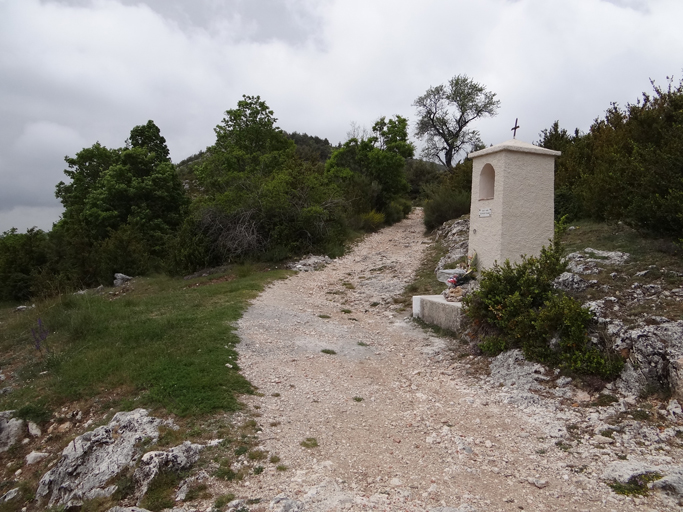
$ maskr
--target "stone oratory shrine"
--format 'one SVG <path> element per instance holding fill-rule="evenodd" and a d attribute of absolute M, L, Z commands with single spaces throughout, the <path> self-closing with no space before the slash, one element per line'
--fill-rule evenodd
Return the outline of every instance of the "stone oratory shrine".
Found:
<path fill-rule="evenodd" d="M 492 267 L 494 262 L 503 263 L 507 258 L 512 262 L 519 262 L 522 255 L 538 256 L 542 247 L 548 245 L 554 234 L 554 160 L 560 153 L 513 139 L 500 144 L 468 154 L 473 163 L 469 242 L 469 256 L 477 255 L 479 269 Z"/>
<path fill-rule="evenodd" d="M 561 153 L 513 139 L 469 154 L 473 162 L 469 239 L 469 258 L 474 261 L 478 270 L 492 268 L 495 263 L 512 262 L 519 262 L 522 256 L 539 256 L 542 246 L 548 246 L 554 234 L 554 161 Z M 442 295 L 413 297 L 413 316 L 435 325 L 455 331 L 459 329 L 462 304 L 458 302 L 450 302 Z M 449 272 L 441 270 L 439 280 L 447 282 Z"/>

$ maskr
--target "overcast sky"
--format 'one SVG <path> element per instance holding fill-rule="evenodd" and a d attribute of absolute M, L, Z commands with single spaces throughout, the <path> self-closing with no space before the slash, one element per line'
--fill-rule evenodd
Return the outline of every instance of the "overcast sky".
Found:
<path fill-rule="evenodd" d="M 496 93 L 502 104 L 497 117 L 476 123 L 486 145 L 509 140 L 515 118 L 519 117 L 518 139 L 531 142 L 556 119 L 564 128 L 587 130 L 593 119 L 603 114 L 611 103 L 635 102 L 643 91 L 651 91 L 650 78 L 663 86 L 672 74 L 678 83 L 683 71 L 683 4 L 682 0 L 239 0 L 0 0 L 0 232 L 15 226 L 22 231 L 34 225 L 47 230 L 62 212 L 53 190 L 64 177 L 64 158 L 98 141 L 108 147 L 121 147 L 133 126 L 154 120 L 166 138 L 175 163 L 215 142 L 213 129 L 244 94 L 260 95 L 275 112 L 281 128 L 328 138 L 333 144 L 345 140 L 351 122 L 370 127 L 378 117 L 399 114 L 409 118 L 413 132 L 415 116 L 413 101 L 429 87 L 444 83 L 457 74 L 466 74 Z"/>

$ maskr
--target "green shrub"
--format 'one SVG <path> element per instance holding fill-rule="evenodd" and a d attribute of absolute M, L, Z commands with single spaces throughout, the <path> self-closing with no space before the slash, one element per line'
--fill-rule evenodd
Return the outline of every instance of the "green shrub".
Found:
<path fill-rule="evenodd" d="M 29 299 L 32 295 L 36 273 L 39 268 L 47 263 L 49 255 L 48 236 L 42 231 L 31 227 L 25 234 L 19 234 L 15 228 L 0 234 L 0 300 L 12 300 L 21 301 Z"/>
<path fill-rule="evenodd" d="M 425 227 L 430 231 L 440 226 L 446 221 L 457 218 L 470 212 L 471 196 L 469 191 L 463 190 L 454 190 L 444 187 L 440 184 L 430 184 L 424 188 L 427 199 L 424 203 L 424 219 Z"/>
<path fill-rule="evenodd" d="M 409 197 L 413 200 L 418 200 L 422 195 L 422 191 L 424 186 L 430 183 L 438 182 L 446 168 L 433 162 L 417 159 L 407 159 L 405 168 L 407 180 L 410 186 Z"/>
<path fill-rule="evenodd" d="M 542 131 L 538 145 L 563 152 L 556 162 L 555 183 L 556 187 L 555 212 L 573 219 L 588 217 L 598 221 L 622 221 L 635 227 L 680 240 L 683 226 L 683 182 L 680 178 L 683 158 L 683 81 L 676 83 L 671 78 L 666 86 L 660 86 L 652 82 L 653 91 L 642 95 L 636 103 L 627 103 L 624 108 L 612 103 L 602 118 L 596 118 L 586 134 L 576 129 L 573 134 L 559 127 L 557 120 L 550 128 Z"/>
<path fill-rule="evenodd" d="M 147 492 L 141 502 L 142 507 L 154 512 L 173 507 L 175 503 L 173 496 L 175 487 L 179 484 L 182 478 L 180 474 L 172 471 L 162 471 L 154 478 L 150 484 Z"/>
<path fill-rule="evenodd" d="M 495 356 L 509 349 L 510 348 L 507 341 L 504 337 L 498 336 L 487 336 L 484 340 L 479 346 L 483 353 L 490 356 Z"/>
<path fill-rule="evenodd" d="M 366 231 L 372 232 L 376 231 L 381 228 L 385 221 L 385 215 L 374 210 L 369 212 L 361 215 L 361 228 Z"/>
<path fill-rule="evenodd" d="M 587 332 L 592 315 L 574 299 L 554 290 L 552 281 L 566 269 L 566 263 L 562 257 L 563 250 L 557 234 L 549 249 L 543 248 L 539 257 L 525 257 L 520 264 L 512 264 L 508 261 L 481 272 L 480 289 L 464 298 L 468 316 L 498 334 L 486 338 L 479 347 L 487 354 L 494 355 L 511 348 L 521 348 L 527 359 L 555 365 L 572 372 L 583 374 L 596 374 L 606 378 L 616 376 L 624 364 L 616 355 L 607 354 L 591 344 Z"/>
<path fill-rule="evenodd" d="M 385 221 L 389 226 L 402 220 L 410 213 L 412 206 L 408 200 L 404 199 L 398 199 L 393 201 L 384 209 Z"/>
<path fill-rule="evenodd" d="M 15 416 L 22 419 L 35 422 L 36 424 L 43 425 L 48 423 L 52 415 L 43 403 L 33 403 L 31 404 L 27 404 L 16 411 Z"/>

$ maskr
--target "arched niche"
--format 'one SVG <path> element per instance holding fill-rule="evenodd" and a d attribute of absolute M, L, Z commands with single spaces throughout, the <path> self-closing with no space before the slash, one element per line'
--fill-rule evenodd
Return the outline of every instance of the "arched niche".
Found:
<path fill-rule="evenodd" d="M 495 182 L 495 171 L 492 165 L 487 163 L 483 167 L 480 175 L 479 184 L 479 200 L 488 200 L 494 198 Z"/>

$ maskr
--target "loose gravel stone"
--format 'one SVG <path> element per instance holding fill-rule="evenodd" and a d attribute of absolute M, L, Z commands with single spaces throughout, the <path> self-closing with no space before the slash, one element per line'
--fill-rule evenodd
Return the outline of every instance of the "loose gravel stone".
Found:
<path fill-rule="evenodd" d="M 422 329 L 391 299 L 409 285 L 430 240 L 423 235 L 422 212 L 418 209 L 402 222 L 362 239 L 349 253 L 319 270 L 299 273 L 269 286 L 253 303 L 238 324 L 240 367 L 263 396 L 244 396 L 246 404 L 258 407 L 263 449 L 279 457 L 288 471 L 267 470 L 237 483 L 232 491 L 240 499 L 295 500 L 308 510 L 456 511 L 571 510 L 609 511 L 668 510 L 676 504 L 660 491 L 634 501 L 615 494 L 601 475 L 607 466 L 625 456 L 636 462 L 668 468 L 681 457 L 676 428 L 663 429 L 621 416 L 637 402 L 631 396 L 604 407 L 589 407 L 598 395 L 575 389 L 573 383 L 511 351 L 491 361 L 482 357 L 454 358 L 447 342 Z M 468 236 L 463 224 L 452 223 L 446 237 Z M 299 444 L 308 437 L 317 439 L 318 447 L 307 449 Z M 608 419 L 622 417 L 609 438 L 601 434 L 612 427 Z M 597 255 L 625 261 L 623 254 L 606 255 L 590 250 Z M 320 352 L 324 348 L 336 351 L 334 358 Z M 610 443 L 596 443 L 603 436 Z"/>

